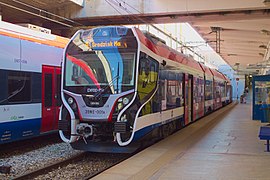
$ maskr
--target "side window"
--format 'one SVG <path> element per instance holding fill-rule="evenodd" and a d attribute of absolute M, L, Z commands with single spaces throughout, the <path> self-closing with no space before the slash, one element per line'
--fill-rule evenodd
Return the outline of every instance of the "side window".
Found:
<path fill-rule="evenodd" d="M 8 73 L 8 101 L 11 103 L 26 102 L 30 102 L 31 100 L 31 73 L 27 72 L 17 71 L 13 71 Z"/>
<path fill-rule="evenodd" d="M 220 84 L 218 83 L 216 83 L 216 98 L 220 98 Z"/>
<path fill-rule="evenodd" d="M 157 61 L 144 53 L 141 53 L 140 58 L 139 66 L 138 83 L 137 88 L 138 86 L 138 96 L 141 104 L 142 104 L 151 98 L 152 95 L 156 92 L 158 83 L 157 81 L 158 79 L 158 71 L 159 66 L 158 61 Z M 146 103 L 142 109 L 142 115 L 145 115 L 150 113 L 159 111 L 160 109 L 160 101 L 158 96 L 157 96 L 153 98 L 147 103 Z"/>
<path fill-rule="evenodd" d="M 212 81 L 208 80 L 206 80 L 205 83 L 205 100 L 209 100 L 213 99 L 212 95 L 213 93 L 212 89 L 213 83 Z"/>
<path fill-rule="evenodd" d="M 142 59 L 140 62 L 139 71 L 139 75 L 141 75 L 145 74 L 145 59 Z"/>
<path fill-rule="evenodd" d="M 175 72 L 170 72 L 168 73 L 167 82 L 167 93 L 166 98 L 167 96 L 166 107 L 167 109 L 171 109 L 173 108 L 180 107 L 183 105 L 182 92 L 183 94 L 182 83 L 182 78 L 181 74 L 173 73 Z"/>
<path fill-rule="evenodd" d="M 155 82 L 156 80 L 155 73 L 156 71 L 154 63 L 151 63 L 150 70 L 150 82 Z"/>
<path fill-rule="evenodd" d="M 147 57 L 143 57 L 140 59 L 139 70 L 139 85 L 138 83 L 139 88 L 144 88 L 149 90 L 149 91 L 153 90 L 156 86 L 158 77 L 158 62 L 149 56 L 145 56 Z"/>
<path fill-rule="evenodd" d="M 167 83 L 167 109 L 170 109 L 175 107 L 176 105 L 176 81 L 172 79 L 170 80 L 168 80 Z"/>
<path fill-rule="evenodd" d="M 7 80 L 8 72 L 5 70 L 1 70 L 0 68 L 0 85 L 1 83 L 0 90 L 0 104 L 5 104 L 7 103 L 8 91 L 7 93 L 8 85 Z"/>
<path fill-rule="evenodd" d="M 165 96 L 166 98 L 165 93 L 165 81 L 160 81 L 160 91 L 161 99 L 164 100 L 165 100 Z"/>

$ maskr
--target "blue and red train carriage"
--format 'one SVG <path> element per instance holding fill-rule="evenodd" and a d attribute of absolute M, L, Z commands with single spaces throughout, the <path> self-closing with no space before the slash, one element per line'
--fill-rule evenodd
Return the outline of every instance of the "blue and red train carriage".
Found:
<path fill-rule="evenodd" d="M 37 136 L 58 130 L 58 123 L 59 109 L 62 103 L 60 98 L 61 62 L 63 49 L 67 43 L 68 39 L 53 35 L 35 31 L 27 28 L 1 21 L 0 22 L 0 80 L 1 84 L 0 89 L 0 144 L 16 141 Z"/>

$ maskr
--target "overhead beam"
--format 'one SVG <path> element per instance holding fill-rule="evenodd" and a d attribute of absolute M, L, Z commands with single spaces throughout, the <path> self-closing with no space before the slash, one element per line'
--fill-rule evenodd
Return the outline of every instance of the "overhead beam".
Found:
<path fill-rule="evenodd" d="M 83 7 L 84 5 L 84 0 L 67 0 L 79 6 Z"/>
<path fill-rule="evenodd" d="M 228 11 L 237 11 L 255 9 L 263 9 L 268 8 L 264 5 L 263 1 L 253 0 L 238 1 L 232 0 L 221 1 L 211 0 L 197 1 L 199 0 L 168 0 L 164 1 L 156 0 L 124 0 L 126 1 L 120 0 L 89 0 L 85 1 L 84 8 L 74 14 L 74 18 L 86 18 L 106 16 L 111 17 L 111 16 L 128 15 L 132 14 L 137 15 L 143 14 L 149 16 L 153 15 L 155 16 L 160 15 L 164 15 L 175 14 L 176 11 L 180 14 L 192 14 L 208 12 L 220 12 L 224 14 Z"/>

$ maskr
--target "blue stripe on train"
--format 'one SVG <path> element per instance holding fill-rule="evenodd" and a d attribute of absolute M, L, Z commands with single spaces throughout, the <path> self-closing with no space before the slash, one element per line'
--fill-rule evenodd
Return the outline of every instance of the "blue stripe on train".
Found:
<path fill-rule="evenodd" d="M 10 122 L 0 123 L 0 144 L 14 141 L 19 140 L 26 139 L 30 137 L 36 136 L 40 134 L 41 120 L 41 118 L 38 118 L 34 119 L 25 120 Z"/>
<path fill-rule="evenodd" d="M 164 124 L 164 122 L 160 122 L 160 123 L 153 124 L 149 126 L 143 128 L 136 132 L 135 132 L 134 136 L 133 141 L 136 141 L 143 137 L 148 133 L 152 131 L 154 129 Z M 173 119 L 168 120 L 168 121 L 179 120 L 180 125 L 183 126 L 184 126 L 184 120 L 183 115 L 176 117 Z M 168 123 L 167 121 L 166 123 Z"/>

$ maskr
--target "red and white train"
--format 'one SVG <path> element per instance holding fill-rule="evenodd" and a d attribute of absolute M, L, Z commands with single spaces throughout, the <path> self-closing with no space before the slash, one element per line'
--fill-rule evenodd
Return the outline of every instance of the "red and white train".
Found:
<path fill-rule="evenodd" d="M 71 144 L 73 148 L 83 150 L 105 152 L 128 152 L 132 151 L 145 142 L 156 138 L 164 137 L 206 115 L 222 107 L 231 102 L 231 87 L 229 79 L 219 72 L 204 65 L 167 46 L 162 40 L 146 32 L 143 32 L 136 28 L 131 28 L 116 26 L 110 26 L 78 31 L 72 38 L 65 49 L 63 60 L 61 94 L 63 105 L 60 112 L 59 131 L 63 141 Z"/>
<path fill-rule="evenodd" d="M 36 31 L 20 26 L 0 21 L 0 80 L 1 84 L 0 89 L 0 144 L 30 138 L 54 131 L 58 131 L 58 125 L 59 109 L 61 105 L 60 92 L 60 88 L 61 62 L 63 50 L 68 41 L 68 39 L 54 35 Z"/>

